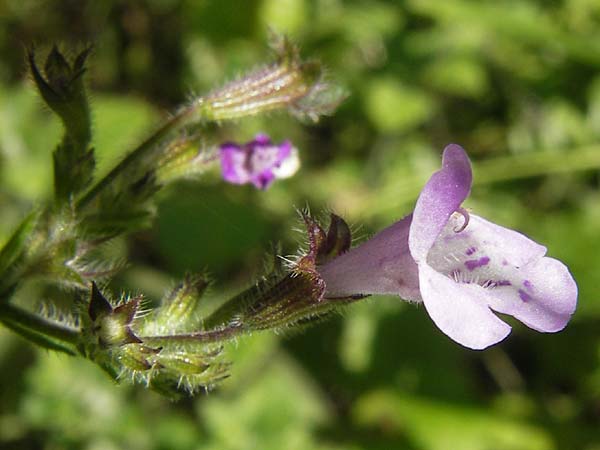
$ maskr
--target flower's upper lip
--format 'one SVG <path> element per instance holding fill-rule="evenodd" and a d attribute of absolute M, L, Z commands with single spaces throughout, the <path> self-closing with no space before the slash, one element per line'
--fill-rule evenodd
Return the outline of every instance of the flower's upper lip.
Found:
<path fill-rule="evenodd" d="M 467 155 L 463 148 L 455 144 L 450 144 L 444 149 L 442 168 L 431 177 L 423 189 L 415 206 L 409 237 L 409 247 L 412 256 L 417 263 L 423 262 L 432 246 L 453 213 L 460 208 L 461 204 L 469 196 L 472 180 L 471 166 Z"/>

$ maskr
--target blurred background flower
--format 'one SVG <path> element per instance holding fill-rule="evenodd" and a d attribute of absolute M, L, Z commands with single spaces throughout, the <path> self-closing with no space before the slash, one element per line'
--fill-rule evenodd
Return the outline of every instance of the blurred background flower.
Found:
<path fill-rule="evenodd" d="M 144 293 L 156 301 L 184 272 L 209 270 L 217 283 L 207 307 L 248 285 L 273 240 L 281 238 L 284 252 L 292 253 L 300 237 L 292 231 L 298 219 L 293 207 L 330 208 L 354 224 L 364 224 L 358 234 L 366 237 L 409 212 L 425 180 L 438 168 L 441 151 L 450 141 L 469 149 L 477 187 L 465 205 L 493 221 L 521 231 L 550 248 L 550 253 L 570 266 L 580 288 L 579 306 L 568 329 L 556 335 L 540 335 L 515 322 L 511 340 L 485 352 L 472 352 L 453 343 L 434 330 L 425 314 L 393 298 L 378 298 L 350 307 L 347 314 L 285 339 L 259 333 L 228 350 L 236 363 L 231 378 L 214 392 L 174 404 L 142 388 L 116 386 L 89 362 L 39 350 L 0 328 L 0 448 L 89 449 L 467 449 L 600 449 L 600 238 L 600 76 L 600 3 L 590 0 L 534 1 L 415 0 L 399 1 L 367 0 L 149 0 L 65 1 L 5 0 L 0 6 L 0 243 L 34 201 L 52 196 L 51 152 L 61 133 L 60 123 L 43 107 L 25 73 L 25 46 L 58 43 L 74 53 L 94 43 L 87 79 L 92 98 L 93 143 L 101 174 L 193 92 L 205 93 L 265 59 L 269 28 L 289 34 L 308 56 L 319 58 L 351 94 L 334 116 L 307 127 L 286 114 L 259 117 L 212 130 L 211 142 L 248 142 L 259 132 L 267 132 L 275 143 L 288 139 L 302 151 L 302 166 L 295 177 L 277 182 L 266 192 L 220 183 L 217 172 L 199 182 L 183 182 L 162 192 L 158 219 L 150 230 L 117 242 L 106 250 L 133 263 L 110 287 Z"/>

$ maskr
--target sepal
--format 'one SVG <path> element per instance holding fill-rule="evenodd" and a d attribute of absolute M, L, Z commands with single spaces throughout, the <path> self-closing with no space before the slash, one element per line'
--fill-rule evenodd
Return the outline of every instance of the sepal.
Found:
<path fill-rule="evenodd" d="M 301 213 L 306 229 L 308 244 L 308 251 L 306 255 L 299 259 L 298 265 L 303 265 L 308 264 L 307 267 L 317 265 L 321 265 L 347 251 L 350 247 L 352 239 L 350 228 L 342 218 L 335 214 L 330 213 L 330 223 L 326 232 L 319 223 L 306 212 Z"/>

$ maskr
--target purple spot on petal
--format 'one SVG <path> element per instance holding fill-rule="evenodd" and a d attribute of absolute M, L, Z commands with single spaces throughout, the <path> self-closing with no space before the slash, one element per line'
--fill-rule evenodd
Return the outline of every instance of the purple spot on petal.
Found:
<path fill-rule="evenodd" d="M 449 234 L 443 237 L 444 242 L 451 242 L 457 239 L 466 239 L 470 237 L 471 236 L 471 232 L 467 230 L 457 233 Z"/>
<path fill-rule="evenodd" d="M 502 260 L 502 265 L 505 266 L 509 265 L 508 264 L 507 260 L 505 259 Z"/>
<path fill-rule="evenodd" d="M 523 283 L 524 287 L 529 291 L 533 291 L 533 285 L 529 280 L 525 280 Z"/>
<path fill-rule="evenodd" d="M 469 256 L 473 254 L 477 251 L 476 247 L 471 247 L 467 249 L 465 253 Z"/>
<path fill-rule="evenodd" d="M 494 288 L 498 287 L 507 286 L 511 286 L 512 284 L 510 281 L 506 280 L 497 280 L 499 281 L 493 280 L 488 280 L 483 283 L 484 288 L 485 287 Z"/>
<path fill-rule="evenodd" d="M 519 289 L 518 292 L 520 299 L 525 302 L 532 300 L 532 297 L 522 289 Z"/>
<path fill-rule="evenodd" d="M 466 266 L 469 271 L 472 271 L 479 267 L 485 266 L 486 265 L 490 262 L 490 258 L 486 256 L 478 259 L 471 260 L 465 261 L 464 265 Z"/>

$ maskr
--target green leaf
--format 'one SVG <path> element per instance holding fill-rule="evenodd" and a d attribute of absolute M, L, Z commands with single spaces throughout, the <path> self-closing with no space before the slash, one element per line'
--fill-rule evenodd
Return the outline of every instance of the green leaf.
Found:
<path fill-rule="evenodd" d="M 8 268 L 17 260 L 22 253 L 24 246 L 37 222 L 39 216 L 38 211 L 34 210 L 26 216 L 10 238 L 5 244 L 0 251 L 0 279 L 3 279 L 3 275 Z M 0 285 L 3 289 L 5 286 L 3 281 Z"/>

